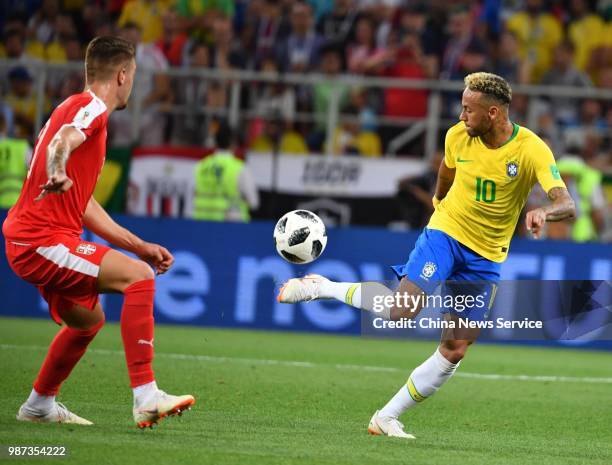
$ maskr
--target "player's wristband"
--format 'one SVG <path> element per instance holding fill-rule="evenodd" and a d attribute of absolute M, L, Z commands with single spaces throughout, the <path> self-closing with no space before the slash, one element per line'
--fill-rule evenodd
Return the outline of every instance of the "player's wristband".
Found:
<path fill-rule="evenodd" d="M 432 198 L 432 202 L 434 209 L 436 209 L 440 202 L 440 200 L 434 195 Z"/>

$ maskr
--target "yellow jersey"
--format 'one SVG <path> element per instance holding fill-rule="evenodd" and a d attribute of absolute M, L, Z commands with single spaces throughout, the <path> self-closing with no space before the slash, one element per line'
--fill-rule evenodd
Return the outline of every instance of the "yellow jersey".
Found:
<path fill-rule="evenodd" d="M 465 246 L 493 262 L 502 262 L 506 259 L 511 238 L 529 193 L 537 180 L 545 192 L 555 187 L 566 187 L 557 168 L 553 154 L 545 142 L 530 130 L 515 124 L 512 136 L 504 145 L 496 149 L 489 149 L 479 137 L 470 137 L 467 133 L 464 123 L 460 122 L 449 129 L 446 135 L 444 164 L 448 167 L 456 170 L 454 181 L 448 193 L 436 208 L 427 227 L 443 231 Z"/>

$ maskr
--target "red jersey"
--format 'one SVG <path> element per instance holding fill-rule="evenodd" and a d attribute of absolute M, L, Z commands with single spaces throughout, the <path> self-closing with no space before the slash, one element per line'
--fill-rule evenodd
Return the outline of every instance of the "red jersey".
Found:
<path fill-rule="evenodd" d="M 37 138 L 30 167 L 18 201 L 10 210 L 3 225 L 3 233 L 6 239 L 28 243 L 39 243 L 52 236 L 61 235 L 78 236 L 83 232 L 82 219 L 88 203 L 91 198 L 105 159 L 108 112 L 105 104 L 90 90 L 70 97 L 60 104 L 53 112 Z M 41 193 L 41 187 L 48 179 L 46 168 L 47 148 L 53 137 L 65 125 L 76 128 L 85 138 L 84 142 L 70 154 L 66 167 L 67 176 L 73 181 L 73 185 L 68 191 L 61 194 L 49 194 L 40 201 L 33 200 Z"/>

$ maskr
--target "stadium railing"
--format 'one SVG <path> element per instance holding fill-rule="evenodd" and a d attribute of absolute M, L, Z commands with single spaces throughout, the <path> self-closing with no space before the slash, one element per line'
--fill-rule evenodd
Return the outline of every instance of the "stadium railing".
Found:
<path fill-rule="evenodd" d="M 407 79 L 356 76 L 343 74 L 333 78 L 320 74 L 282 74 L 237 70 L 227 71 L 211 69 L 171 68 L 163 72 L 180 83 L 182 79 L 196 78 L 206 82 L 224 83 L 229 87 L 229 101 L 221 108 L 211 108 L 204 105 L 194 108 L 190 107 L 190 102 L 182 102 L 163 107 L 163 112 L 179 117 L 188 113 L 204 115 L 223 115 L 235 127 L 254 118 L 264 118 L 270 116 L 241 102 L 242 91 L 257 84 L 282 84 L 296 86 L 310 86 L 323 83 L 329 84 L 332 90 L 325 122 L 326 134 L 332 134 L 339 123 L 356 117 L 340 113 L 340 86 L 382 90 L 392 88 L 428 91 L 427 114 L 421 118 L 405 118 L 378 116 L 377 124 L 403 128 L 387 145 L 387 156 L 393 156 L 398 148 L 424 134 L 424 153 L 427 160 L 438 150 L 440 130 L 456 122 L 457 118 L 446 116 L 442 95 L 455 93 L 458 98 L 464 84 L 459 81 Z M 83 73 L 82 63 L 57 63 L 0 59 L 0 84 L 4 95 L 8 90 L 8 73 L 14 66 L 25 66 L 33 78 L 33 87 L 36 97 L 36 115 L 33 127 L 33 139 L 41 128 L 44 118 L 45 92 L 51 81 L 58 82 L 70 73 Z M 561 86 L 513 85 L 513 94 L 530 97 L 526 113 L 526 125 L 538 132 L 538 102 L 542 99 L 565 98 L 578 101 L 582 99 L 612 100 L 612 90 L 593 87 L 582 88 Z M 138 142 L 143 111 L 155 111 L 155 105 L 144 110 L 142 103 L 144 98 L 140 86 L 134 85 L 131 109 L 132 113 L 131 124 L 131 138 L 133 143 Z M 295 113 L 294 122 L 312 122 L 316 119 L 314 113 Z M 137 71 L 143 79 L 151 78 L 156 72 L 141 68 Z M 331 155 L 331 144 L 327 144 L 326 154 Z"/>

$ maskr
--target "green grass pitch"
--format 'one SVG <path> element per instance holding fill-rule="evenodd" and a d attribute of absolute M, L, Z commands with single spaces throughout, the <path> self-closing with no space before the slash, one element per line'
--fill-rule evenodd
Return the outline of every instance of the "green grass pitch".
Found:
<path fill-rule="evenodd" d="M 442 390 L 402 418 L 407 430 L 418 436 L 415 441 L 369 436 L 365 431 L 371 414 L 396 392 L 412 369 L 432 353 L 436 343 L 377 340 L 364 338 L 164 326 L 156 328 L 156 373 L 159 386 L 171 393 L 193 393 L 199 403 L 186 415 L 165 420 L 153 430 L 137 430 L 131 419 L 131 397 L 117 324 L 107 324 L 63 388 L 59 399 L 76 413 L 96 423 L 92 427 L 22 424 L 13 419 L 28 390 L 57 327 L 49 321 L 1 318 L 0 323 L 0 355 L 2 375 L 0 386 L 0 445 L 65 445 L 70 456 L 49 463 L 92 464 L 380 464 L 612 464 L 612 359 L 609 353 L 476 344 L 463 362 L 459 372 Z M 580 377 L 588 379 L 517 379 L 515 375 Z M 493 379 L 470 378 L 471 373 L 507 375 Z M 45 459 L 15 460 L 15 463 L 44 463 Z"/>

